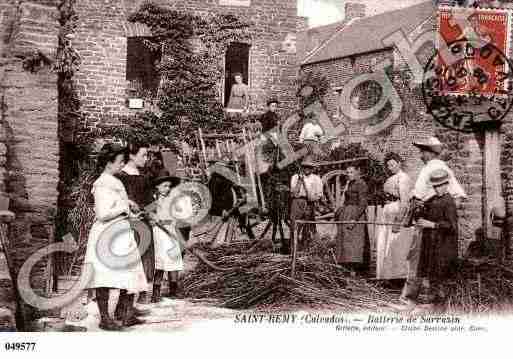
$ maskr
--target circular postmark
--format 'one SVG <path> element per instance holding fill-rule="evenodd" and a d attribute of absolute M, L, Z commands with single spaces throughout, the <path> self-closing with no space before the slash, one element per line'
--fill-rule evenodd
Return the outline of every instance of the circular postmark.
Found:
<path fill-rule="evenodd" d="M 500 123 L 504 117 L 511 109 L 513 102 L 513 93 L 509 79 L 513 76 L 513 66 L 510 60 L 497 47 L 490 43 L 480 44 L 466 40 L 457 40 L 447 45 L 442 52 L 437 50 L 428 62 L 424 70 L 422 85 L 422 96 L 428 112 L 437 122 L 448 128 L 464 132 L 472 132 L 475 128 L 485 124 Z"/>

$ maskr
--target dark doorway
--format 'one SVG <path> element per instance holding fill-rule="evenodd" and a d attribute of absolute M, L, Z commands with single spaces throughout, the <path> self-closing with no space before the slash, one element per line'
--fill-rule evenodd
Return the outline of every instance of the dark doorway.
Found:
<path fill-rule="evenodd" d="M 161 58 L 161 51 L 157 50 L 153 51 L 144 43 L 145 37 L 129 37 L 127 40 L 127 57 L 126 78 L 130 83 L 130 88 L 135 91 L 138 95 L 142 95 L 145 93 L 156 93 L 161 79 L 156 67 Z"/>
<path fill-rule="evenodd" d="M 231 43 L 227 49 L 225 61 L 225 78 L 224 101 L 224 106 L 227 106 L 230 96 L 231 87 L 235 83 L 234 74 L 237 73 L 241 73 L 245 84 L 249 85 L 248 78 L 249 80 L 249 61 L 250 45 L 241 43 Z"/>

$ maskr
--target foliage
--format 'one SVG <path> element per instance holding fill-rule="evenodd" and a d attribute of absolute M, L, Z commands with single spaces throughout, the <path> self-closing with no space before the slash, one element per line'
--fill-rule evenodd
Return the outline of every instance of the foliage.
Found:
<path fill-rule="evenodd" d="M 172 134 L 179 140 L 190 138 L 190 133 L 200 127 L 207 130 L 219 129 L 224 119 L 223 105 L 219 102 L 218 87 L 223 75 L 223 67 L 222 56 L 231 42 L 246 42 L 250 40 L 249 25 L 241 22 L 232 15 L 217 15 L 213 14 L 203 17 L 164 8 L 147 2 L 136 12 L 129 17 L 129 21 L 146 24 L 152 30 L 152 37 L 147 39 L 146 44 L 151 51 L 163 51 L 158 70 L 162 77 L 161 86 L 159 90 L 158 105 L 162 113 L 159 120 L 165 124 L 165 133 Z"/>
<path fill-rule="evenodd" d="M 69 211 L 67 215 L 68 231 L 77 239 L 77 243 L 79 247 L 70 257 L 69 263 L 69 267 L 63 270 L 68 274 L 76 274 L 76 266 L 80 266 L 87 246 L 88 233 L 94 221 L 95 216 L 91 191 L 93 182 L 97 177 L 96 173 L 90 168 L 86 167 L 71 189 L 70 199 L 74 202 L 74 206 Z"/>
<path fill-rule="evenodd" d="M 60 30 L 58 38 L 58 46 L 56 62 L 54 66 L 57 73 L 67 76 L 72 76 L 75 71 L 77 70 L 80 65 L 81 61 L 79 54 L 73 47 L 71 41 L 74 36 L 74 33 L 78 24 L 78 16 L 74 9 L 76 0 L 61 0 L 58 6 L 60 14 L 59 22 L 60 26 Z"/>
<path fill-rule="evenodd" d="M 93 129 L 80 135 L 76 142 L 79 147 L 83 149 L 83 153 L 93 153 L 99 148 L 94 148 L 103 141 L 107 140 L 111 140 L 125 144 L 129 142 L 138 142 L 147 144 L 151 146 L 167 147 L 173 150 L 177 149 L 176 141 L 164 122 L 154 113 L 147 111 L 133 116 L 123 117 L 116 117 L 106 123 L 100 123 Z"/>
<path fill-rule="evenodd" d="M 323 75 L 319 73 L 313 72 L 301 72 L 296 82 L 298 90 L 296 95 L 299 101 L 301 111 L 302 110 L 311 104 L 318 101 L 325 106 L 324 98 L 330 88 L 329 82 L 327 78 Z"/>

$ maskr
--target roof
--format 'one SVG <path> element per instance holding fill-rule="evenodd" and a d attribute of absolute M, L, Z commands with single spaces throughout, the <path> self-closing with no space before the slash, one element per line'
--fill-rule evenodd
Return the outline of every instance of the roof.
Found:
<path fill-rule="evenodd" d="M 327 25 L 311 28 L 297 33 L 297 53 L 298 59 L 302 60 L 306 58 L 312 51 L 316 49 L 331 37 L 335 32 L 339 30 L 346 25 L 347 22 L 344 18 L 344 20 Z"/>
<path fill-rule="evenodd" d="M 409 34 L 427 19 L 436 14 L 436 8 L 431 0 L 416 5 L 393 11 L 383 13 L 370 17 L 356 19 L 346 26 L 338 30 L 327 40 L 314 51 L 310 53 L 302 63 L 302 65 L 320 62 L 349 56 L 357 54 L 372 52 L 390 47 L 381 41 L 384 37 L 401 29 L 405 34 Z"/>

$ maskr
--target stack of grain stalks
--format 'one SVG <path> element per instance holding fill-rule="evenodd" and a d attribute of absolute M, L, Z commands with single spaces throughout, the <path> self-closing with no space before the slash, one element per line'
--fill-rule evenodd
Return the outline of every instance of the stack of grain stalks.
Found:
<path fill-rule="evenodd" d="M 342 266 L 335 264 L 329 250 L 320 252 L 310 251 L 298 257 L 295 276 L 291 277 L 291 257 L 262 251 L 253 251 L 251 242 L 244 241 L 214 248 L 203 245 L 197 248 L 205 252 L 207 258 L 219 266 L 231 269 L 225 272 L 213 271 L 201 263 L 184 277 L 184 295 L 189 298 L 212 301 L 217 305 L 234 309 L 275 309 L 297 307 L 321 308 L 325 306 L 346 312 L 389 310 L 392 303 L 397 303 L 399 291 L 385 288 L 381 283 L 372 278 L 361 276 L 352 276 L 350 272 Z M 466 261 L 462 261 L 455 276 L 447 281 L 448 296 L 446 310 L 470 313 L 500 310 L 511 303 L 513 296 L 513 263 L 499 265 L 492 261 L 484 264 L 476 265 Z"/>

